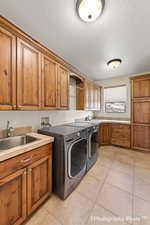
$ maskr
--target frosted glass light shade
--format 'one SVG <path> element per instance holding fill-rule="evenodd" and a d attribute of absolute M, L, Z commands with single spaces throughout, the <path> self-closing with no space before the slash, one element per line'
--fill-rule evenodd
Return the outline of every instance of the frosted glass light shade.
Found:
<path fill-rule="evenodd" d="M 122 60 L 120 59 L 112 59 L 114 60 L 110 60 L 107 64 L 110 69 L 115 69 L 119 67 L 122 62 Z"/>
<path fill-rule="evenodd" d="M 101 14 L 103 10 L 104 6 L 104 0 L 78 0 L 77 3 L 77 8 L 78 14 L 83 21 L 88 22 L 92 22 L 96 20 Z"/>

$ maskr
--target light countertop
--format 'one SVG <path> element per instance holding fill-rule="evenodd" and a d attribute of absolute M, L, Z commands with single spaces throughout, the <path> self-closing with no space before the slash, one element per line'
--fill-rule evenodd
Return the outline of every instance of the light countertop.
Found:
<path fill-rule="evenodd" d="M 96 125 L 104 123 L 113 123 L 126 124 L 130 125 L 131 123 L 131 121 L 127 120 L 109 120 L 105 119 L 107 120 L 103 119 L 93 119 L 89 121 L 87 121 L 80 119 L 82 120 L 79 119 L 75 121 L 78 122 L 84 122 L 96 124 Z"/>
<path fill-rule="evenodd" d="M 103 120 L 96 119 L 91 120 L 96 123 L 116 123 L 125 124 L 129 124 L 130 126 L 131 122 L 127 120 L 105 120 L 101 119 Z"/>
<path fill-rule="evenodd" d="M 1 150 L 0 153 L 0 162 L 1 162 L 8 159 L 16 156 L 27 152 L 42 146 L 53 142 L 54 140 L 54 138 L 49 136 L 39 134 L 35 133 L 28 133 L 25 135 L 28 135 L 36 138 L 39 140 L 34 141 L 34 142 L 23 145 L 22 145 L 15 147 L 12 148 L 7 150 Z"/>

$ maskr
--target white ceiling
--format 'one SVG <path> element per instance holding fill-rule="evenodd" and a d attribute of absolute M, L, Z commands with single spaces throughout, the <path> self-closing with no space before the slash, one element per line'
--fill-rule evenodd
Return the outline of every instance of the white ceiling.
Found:
<path fill-rule="evenodd" d="M 76 0 L 10 0 L 0 0 L 0 13 L 28 33 L 34 38 L 41 42 L 57 54 L 65 59 L 70 63 L 78 68 L 82 72 L 94 80 L 107 79 L 113 77 L 125 75 L 142 73 L 150 71 L 150 0 L 106 0 L 105 10 L 101 17 L 96 22 L 88 24 L 81 21 L 77 15 L 75 10 Z M 121 58 L 123 61 L 122 65 L 117 69 L 113 70 L 108 69 L 106 62 L 113 58 Z"/>

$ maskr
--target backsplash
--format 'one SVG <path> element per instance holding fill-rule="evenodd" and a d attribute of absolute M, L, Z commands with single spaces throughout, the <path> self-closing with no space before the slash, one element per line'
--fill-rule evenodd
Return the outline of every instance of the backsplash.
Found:
<path fill-rule="evenodd" d="M 45 117 L 49 116 L 50 120 L 50 123 L 53 125 L 58 125 L 69 122 L 73 122 L 76 119 L 85 118 L 83 117 L 89 116 L 87 115 L 93 116 L 93 113 L 90 111 L 82 111 L 71 110 L 67 111 L 1 111 L 0 114 L 0 130 L 6 128 L 6 124 L 7 120 L 9 120 L 11 124 L 11 126 L 16 127 L 31 126 L 33 127 L 33 131 L 36 131 L 39 127 L 40 129 L 40 123 L 41 117 Z"/>

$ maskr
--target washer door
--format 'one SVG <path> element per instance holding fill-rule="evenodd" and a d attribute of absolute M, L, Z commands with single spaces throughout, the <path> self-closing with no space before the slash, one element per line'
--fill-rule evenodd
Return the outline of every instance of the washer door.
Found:
<path fill-rule="evenodd" d="M 80 139 L 72 143 L 72 144 L 69 149 L 68 154 L 68 171 L 69 177 L 73 178 L 74 177 L 80 174 L 81 171 L 86 168 L 87 158 L 87 140 L 85 139 Z"/>

